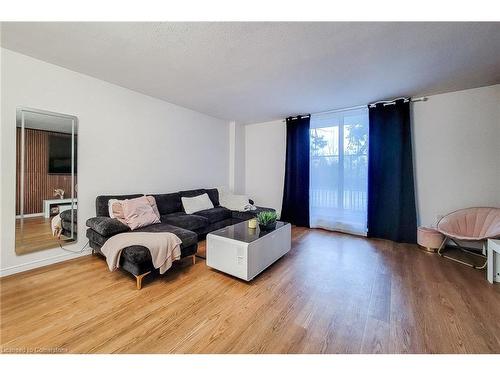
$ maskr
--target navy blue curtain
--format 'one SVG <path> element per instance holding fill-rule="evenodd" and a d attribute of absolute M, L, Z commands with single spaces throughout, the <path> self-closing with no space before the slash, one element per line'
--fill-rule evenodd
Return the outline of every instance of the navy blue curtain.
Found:
<path fill-rule="evenodd" d="M 379 104 L 369 108 L 369 150 L 368 173 L 368 236 L 392 240 L 398 242 L 415 243 L 417 226 L 415 200 L 412 153 L 410 118 L 410 101 L 398 100 L 392 105 Z"/>
<path fill-rule="evenodd" d="M 309 172 L 310 128 L 310 116 L 299 116 L 292 118 L 290 117 L 286 119 L 286 129 L 287 133 L 286 142 L 286 161 L 285 172 L 284 191 L 281 215 L 281 220 L 300 226 L 309 227 Z"/>

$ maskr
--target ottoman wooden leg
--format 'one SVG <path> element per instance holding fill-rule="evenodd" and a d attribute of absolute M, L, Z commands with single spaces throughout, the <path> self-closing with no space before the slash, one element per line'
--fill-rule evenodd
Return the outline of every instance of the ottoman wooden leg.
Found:
<path fill-rule="evenodd" d="M 192 255 L 192 264 L 195 265 L 196 263 L 196 255 Z"/>
<path fill-rule="evenodd" d="M 149 271 L 145 273 L 140 275 L 136 275 L 136 285 L 138 290 L 140 290 L 142 287 L 142 279 L 147 275 L 151 273 L 151 271 Z"/>

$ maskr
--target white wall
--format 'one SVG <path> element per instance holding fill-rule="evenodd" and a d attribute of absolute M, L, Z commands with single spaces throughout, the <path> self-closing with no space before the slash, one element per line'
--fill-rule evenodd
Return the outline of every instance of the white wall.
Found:
<path fill-rule="evenodd" d="M 108 193 L 165 192 L 201 187 L 226 186 L 228 182 L 229 161 L 228 154 L 229 135 L 228 123 L 151 97 L 4 49 L 1 49 L 1 192 L 1 225 L 0 230 L 1 274 L 5 275 L 76 256 L 58 249 L 48 250 L 17 256 L 14 249 L 15 177 L 15 119 L 17 107 L 24 106 L 75 115 L 79 118 L 78 193 L 79 242 L 69 248 L 76 250 L 85 245 L 85 219 L 95 215 L 95 196 Z"/>
<path fill-rule="evenodd" d="M 434 224 L 438 215 L 443 215 L 457 209 L 472 206 L 500 206 L 500 85 L 430 96 L 426 102 L 412 103 L 414 155 L 417 200 L 419 223 L 427 225 Z M 267 123 L 246 125 L 246 193 L 255 199 L 258 204 L 277 208 L 281 208 L 283 188 L 286 139 L 285 124 L 279 120 Z"/>
<path fill-rule="evenodd" d="M 245 194 L 245 127 L 241 124 L 232 121 L 229 125 L 229 190 L 234 192 L 236 194 Z"/>
<path fill-rule="evenodd" d="M 412 105 L 414 156 L 418 213 L 420 223 L 427 225 L 435 223 L 438 217 L 457 209 L 473 206 L 493 206 L 500 207 L 500 85 L 486 87 L 430 96 L 427 102 L 417 102 Z"/>
<path fill-rule="evenodd" d="M 274 208 L 280 213 L 282 202 L 285 165 L 286 141 L 286 127 L 284 122 L 278 121 L 247 125 L 245 127 L 245 186 L 246 194 L 255 201 L 256 205 Z"/>

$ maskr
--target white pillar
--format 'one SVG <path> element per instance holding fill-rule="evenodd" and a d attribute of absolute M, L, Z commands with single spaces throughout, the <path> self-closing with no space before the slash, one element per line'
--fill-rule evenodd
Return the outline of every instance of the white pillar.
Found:
<path fill-rule="evenodd" d="M 231 121 L 229 124 L 229 189 L 236 194 L 245 194 L 245 130 L 243 125 L 235 122 L 237 121 Z"/>

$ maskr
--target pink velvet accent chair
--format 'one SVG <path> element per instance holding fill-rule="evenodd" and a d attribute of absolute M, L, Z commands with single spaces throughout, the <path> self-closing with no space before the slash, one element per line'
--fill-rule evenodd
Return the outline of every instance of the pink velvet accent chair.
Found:
<path fill-rule="evenodd" d="M 468 241 L 478 241 L 483 243 L 483 254 L 472 253 L 474 254 L 486 258 L 486 240 L 490 238 L 496 238 L 500 237 L 500 208 L 488 207 L 474 207 L 455 211 L 443 217 L 438 223 L 437 227 L 438 231 L 444 235 L 444 239 L 438 250 L 438 254 L 444 257 L 475 268 L 482 269 L 486 267 L 486 260 L 482 266 L 478 266 L 444 255 L 444 247 L 448 239 L 452 241 L 463 251 L 470 253 L 471 252 L 463 248 L 457 241 L 461 240 Z"/>

